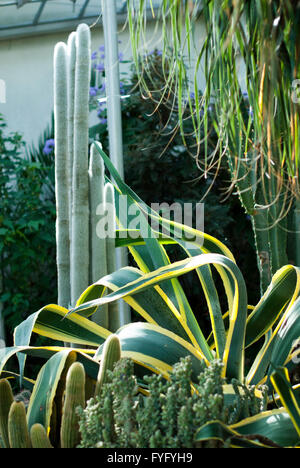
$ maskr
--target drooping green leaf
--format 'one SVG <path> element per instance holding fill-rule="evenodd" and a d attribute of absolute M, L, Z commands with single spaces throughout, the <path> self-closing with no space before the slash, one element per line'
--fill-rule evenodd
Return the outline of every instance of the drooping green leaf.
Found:
<path fill-rule="evenodd" d="M 299 441 L 300 443 L 300 400 L 296 393 L 294 393 L 290 380 L 288 372 L 286 368 L 280 367 L 271 375 L 271 381 L 275 389 L 278 394 L 283 405 L 285 409 L 289 414 L 295 429 L 298 433 Z"/>

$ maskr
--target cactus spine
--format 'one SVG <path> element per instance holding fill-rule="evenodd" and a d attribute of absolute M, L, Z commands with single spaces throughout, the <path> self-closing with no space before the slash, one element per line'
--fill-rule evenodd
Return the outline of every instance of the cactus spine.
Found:
<path fill-rule="evenodd" d="M 11 406 L 9 411 L 8 420 L 8 428 L 9 442 L 10 448 L 31 448 L 31 442 L 26 417 L 26 411 L 24 403 L 21 400 L 20 402 L 14 401 Z"/>
<path fill-rule="evenodd" d="M 112 371 L 115 363 L 120 360 L 121 356 L 121 346 L 120 341 L 118 335 L 112 334 L 105 341 L 101 358 L 101 362 L 99 371 L 97 381 L 95 392 L 95 396 L 100 396 L 101 389 L 103 385 L 107 380 L 107 369 Z"/>
<path fill-rule="evenodd" d="M 78 406 L 85 407 L 85 373 L 83 365 L 79 362 L 75 362 L 70 367 L 67 375 L 66 382 L 65 399 L 63 408 L 61 428 L 61 448 L 75 448 L 80 440 L 78 417 L 75 410 Z"/>
<path fill-rule="evenodd" d="M 43 425 L 36 423 L 31 427 L 30 434 L 32 448 L 53 448 L 48 437 L 45 429 Z"/>
<path fill-rule="evenodd" d="M 8 422 L 8 417 L 10 408 L 14 400 L 12 391 L 11 387 L 9 383 L 6 379 L 1 379 L 0 382 L 0 434 L 4 444 L 5 448 L 9 448 Z"/>

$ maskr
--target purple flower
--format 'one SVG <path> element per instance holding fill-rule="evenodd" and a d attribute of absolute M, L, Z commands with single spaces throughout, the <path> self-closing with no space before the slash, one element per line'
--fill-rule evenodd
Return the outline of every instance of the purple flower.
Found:
<path fill-rule="evenodd" d="M 99 47 L 99 51 L 102 52 L 106 51 L 105 50 L 105 46 L 103 45 L 102 45 Z"/>
<path fill-rule="evenodd" d="M 153 55 L 156 54 L 158 56 L 162 56 L 162 50 L 155 49 L 151 51 L 149 55 Z"/>
<path fill-rule="evenodd" d="M 104 65 L 103 63 L 99 63 L 96 67 L 96 68 L 99 72 L 103 72 L 105 69 Z"/>
<path fill-rule="evenodd" d="M 107 119 L 105 118 L 100 118 L 100 124 L 106 124 L 107 123 Z"/>
<path fill-rule="evenodd" d="M 125 89 L 124 86 L 125 86 L 123 82 L 121 80 L 120 83 L 120 93 L 123 94 L 125 93 Z"/>
<path fill-rule="evenodd" d="M 106 106 L 106 102 L 104 101 L 98 101 L 98 111 L 101 112 L 103 111 L 103 107 L 105 110 Z"/>
<path fill-rule="evenodd" d="M 50 155 L 53 151 L 55 146 L 55 140 L 53 139 L 48 139 L 47 141 L 46 139 L 45 145 L 43 149 L 43 153 L 46 155 Z"/>
<path fill-rule="evenodd" d="M 96 60 L 97 58 L 97 52 L 93 52 L 91 56 L 91 60 Z"/>
<path fill-rule="evenodd" d="M 106 88 L 106 84 L 104 83 L 103 82 L 99 90 L 101 92 L 99 93 L 104 93 L 104 92 Z"/>
<path fill-rule="evenodd" d="M 89 92 L 90 96 L 92 96 L 92 97 L 97 95 L 98 89 L 98 87 L 94 86 L 96 87 L 90 87 L 90 91 Z"/>
<path fill-rule="evenodd" d="M 122 62 L 124 59 L 124 55 L 121 51 L 118 56 L 119 57 L 119 61 Z"/>

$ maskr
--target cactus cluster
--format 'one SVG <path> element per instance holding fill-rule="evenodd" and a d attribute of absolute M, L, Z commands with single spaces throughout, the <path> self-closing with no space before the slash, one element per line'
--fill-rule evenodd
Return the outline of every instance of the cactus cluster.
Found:
<path fill-rule="evenodd" d="M 128 358 L 121 358 L 121 350 L 120 341 L 117 335 L 111 334 L 104 343 L 100 357 L 100 364 L 97 379 L 89 389 L 88 377 L 83 366 L 79 361 L 72 359 L 61 378 L 54 400 L 50 427 L 45 427 L 38 421 L 28 424 L 25 402 L 14 396 L 9 381 L 5 379 L 0 380 L 0 445 L 6 448 L 191 448 L 200 446 L 195 437 L 198 429 L 207 422 L 216 420 L 231 424 L 245 417 L 257 414 L 265 409 L 266 400 L 258 398 L 253 390 L 236 381 L 232 382 L 234 398 L 228 403 L 224 389 L 224 380 L 222 376 L 222 363 L 216 359 L 208 368 L 203 364 L 196 383 L 191 384 L 192 368 L 190 357 L 186 357 L 174 366 L 169 378 L 150 372 L 142 378 L 136 377 L 134 362 Z M 214 446 L 214 441 L 202 442 L 205 446 Z"/>
<path fill-rule="evenodd" d="M 89 95 L 91 71 L 91 41 L 90 28 L 85 24 L 80 24 L 75 32 L 69 35 L 67 43 L 61 42 L 56 44 L 54 52 L 54 109 L 55 131 L 55 176 L 57 220 L 56 227 L 58 294 L 58 304 L 66 308 L 74 307 L 78 298 L 88 286 L 116 269 L 115 260 L 115 242 L 107 237 L 100 236 L 96 229 L 100 214 L 104 214 L 107 206 L 114 207 L 114 189 L 110 183 L 105 184 L 103 162 L 93 145 L 89 148 Z M 92 320 L 114 332 L 120 327 L 118 308 L 118 303 L 103 307 L 93 315 Z"/>
<path fill-rule="evenodd" d="M 62 385 L 58 386 L 57 394 L 55 399 L 56 405 L 53 409 L 53 415 L 51 419 L 51 428 L 46 428 L 40 422 L 33 423 L 29 428 L 26 413 L 26 407 L 24 401 L 14 395 L 8 379 L 0 379 L 0 446 L 7 448 L 74 448 L 78 446 L 81 440 L 81 436 L 79 428 L 79 416 L 77 412 L 77 408 L 85 408 L 88 398 L 86 373 L 83 366 L 80 362 L 76 361 L 71 363 L 67 371 L 65 379 L 62 377 Z M 98 380 L 93 388 L 93 393 L 96 398 L 103 383 L 106 382 L 106 372 L 113 369 L 115 362 L 119 360 L 121 356 L 120 342 L 117 336 L 112 334 L 106 341 L 103 348 L 99 370 Z"/>
<path fill-rule="evenodd" d="M 107 371 L 107 380 L 102 386 L 100 394 L 89 400 L 85 408 L 79 408 L 81 440 L 78 448 L 191 448 L 200 446 L 195 439 L 197 431 L 201 426 L 209 421 L 216 420 L 233 423 L 237 421 L 244 411 L 250 416 L 262 411 L 263 401 L 257 399 L 253 391 L 240 384 L 239 389 L 235 382 L 233 402 L 225 402 L 224 381 L 221 375 L 222 369 L 222 362 L 215 360 L 207 369 L 204 365 L 198 377 L 198 383 L 191 386 L 192 367 L 189 357 L 183 359 L 173 367 L 173 371 L 169 379 L 164 378 L 162 374 L 145 376 L 141 383 L 134 374 L 134 364 L 130 359 L 124 358 L 119 360 L 112 371 Z M 215 441 L 211 440 L 207 442 L 202 442 L 203 446 L 214 446 Z"/>

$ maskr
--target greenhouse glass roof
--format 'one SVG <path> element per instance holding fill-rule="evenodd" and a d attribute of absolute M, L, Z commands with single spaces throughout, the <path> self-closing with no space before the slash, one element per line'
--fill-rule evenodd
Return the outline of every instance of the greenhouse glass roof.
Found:
<path fill-rule="evenodd" d="M 68 30 L 74 27 L 80 22 L 92 23 L 98 19 L 101 12 L 101 0 L 0 0 L 0 40 L 51 32 Z M 116 0 L 118 16 L 121 22 L 125 17 L 127 10 L 127 0 Z M 152 2 L 154 7 L 158 6 L 162 0 L 153 0 Z"/>

